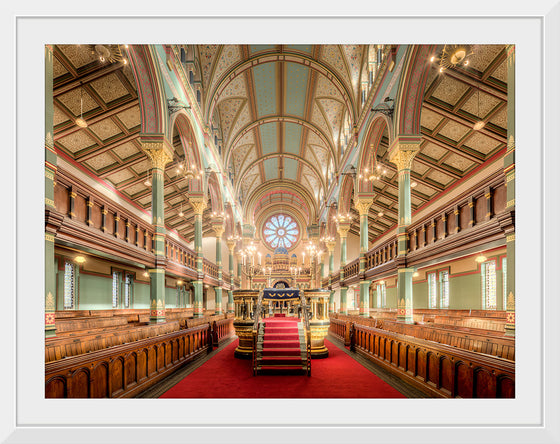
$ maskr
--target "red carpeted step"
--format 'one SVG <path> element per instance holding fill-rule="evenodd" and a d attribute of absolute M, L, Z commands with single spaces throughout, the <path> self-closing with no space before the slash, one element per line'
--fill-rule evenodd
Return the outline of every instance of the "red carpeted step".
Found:
<path fill-rule="evenodd" d="M 263 343 L 263 347 L 270 348 L 299 348 L 300 346 L 299 340 L 275 340 L 273 341 L 268 341 L 265 343 Z"/>
<path fill-rule="evenodd" d="M 263 356 L 261 359 L 261 365 L 300 365 L 301 367 L 302 363 L 301 356 Z"/>
<path fill-rule="evenodd" d="M 263 343 L 264 343 L 268 341 L 281 340 L 290 340 L 299 341 L 299 336 L 296 332 L 296 334 L 266 334 L 266 332 L 264 336 Z"/>
<path fill-rule="evenodd" d="M 284 313 L 275 313 L 274 316 L 276 318 L 282 317 L 286 317 L 286 314 Z"/>
<path fill-rule="evenodd" d="M 297 323 L 295 322 L 265 322 L 265 328 L 277 328 L 284 327 L 297 328 Z"/>
<path fill-rule="evenodd" d="M 275 327 L 266 327 L 264 331 L 266 332 L 264 333 L 296 333 L 299 331 L 297 327 L 279 327 L 273 326 Z"/>
<path fill-rule="evenodd" d="M 262 353 L 263 356 L 300 356 L 301 352 L 300 348 L 263 348 Z"/>

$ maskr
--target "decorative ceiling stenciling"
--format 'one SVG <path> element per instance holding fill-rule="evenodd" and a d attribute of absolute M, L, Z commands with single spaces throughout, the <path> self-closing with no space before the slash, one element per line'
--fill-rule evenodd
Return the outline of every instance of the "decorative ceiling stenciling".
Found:
<path fill-rule="evenodd" d="M 106 140 L 117 135 L 122 133 L 120 128 L 110 119 L 105 119 L 88 127 L 98 138 L 102 140 Z"/>
<path fill-rule="evenodd" d="M 339 133 L 341 128 L 342 114 L 344 107 L 343 103 L 337 101 L 332 99 L 317 99 L 329 124 L 331 128 L 331 133 L 334 139 L 334 140 L 338 140 Z"/>
<path fill-rule="evenodd" d="M 323 45 L 321 51 L 321 57 L 324 62 L 331 66 L 340 77 L 345 80 L 349 83 L 352 83 L 350 78 L 344 62 L 343 56 L 340 49 L 338 45 Z"/>
<path fill-rule="evenodd" d="M 92 110 L 99 108 L 99 104 L 85 91 L 83 91 L 81 96 L 80 88 L 76 88 L 66 93 L 58 96 L 56 96 L 56 100 L 60 102 L 66 108 L 76 117 L 80 117 L 80 101 L 82 98 L 82 108 L 84 114 Z"/>
<path fill-rule="evenodd" d="M 218 97 L 217 96 L 218 101 L 224 100 L 228 98 L 235 97 L 241 97 L 245 98 L 248 96 L 247 91 L 245 79 L 243 75 L 240 75 L 233 79 L 225 88 Z"/>
<path fill-rule="evenodd" d="M 274 115 L 277 113 L 276 102 L 276 74 L 275 63 L 264 63 L 253 68 L 253 76 L 255 84 L 255 92 L 257 108 L 257 115 L 260 118 L 266 115 Z"/>
<path fill-rule="evenodd" d="M 95 91 L 102 99 L 106 103 L 112 102 L 112 101 L 122 97 L 129 94 L 128 90 L 126 88 L 118 78 L 116 74 L 113 73 L 106 76 L 91 82 L 91 85 Z"/>
<path fill-rule="evenodd" d="M 318 105 L 315 103 L 313 106 L 312 116 L 311 117 L 311 121 L 324 132 L 324 134 L 328 136 L 332 134 L 327 122 L 325 118 Z"/>
<path fill-rule="evenodd" d="M 212 89 L 216 87 L 217 82 L 227 70 L 229 70 L 233 65 L 241 60 L 241 53 L 240 49 L 238 45 L 221 45 L 221 52 L 214 71 L 213 75 L 213 79 L 211 87 Z"/>
<path fill-rule="evenodd" d="M 251 120 L 249 108 L 245 103 L 241 109 L 236 120 L 235 121 L 233 126 L 231 130 L 227 145 L 228 147 L 232 140 L 236 137 L 240 130 L 250 123 Z"/>
<path fill-rule="evenodd" d="M 98 61 L 96 56 L 92 52 L 87 45 L 57 45 L 57 47 L 62 53 L 70 62 L 74 68 L 80 68 L 86 65 L 91 64 Z"/>
<path fill-rule="evenodd" d="M 209 86 L 209 81 L 211 72 L 211 68 L 214 57 L 218 49 L 219 45 L 199 45 L 200 61 L 203 77 L 203 81 L 205 86 Z"/>
<path fill-rule="evenodd" d="M 363 50 L 361 45 L 341 45 L 346 58 L 351 76 L 351 81 L 355 95 L 357 96 L 362 59 Z"/>
<path fill-rule="evenodd" d="M 230 134 L 229 130 L 237 115 L 241 107 L 244 103 L 244 99 L 231 99 L 227 100 L 224 100 L 219 103 L 218 106 L 219 113 L 223 139 L 226 141 L 228 141 Z"/>
<path fill-rule="evenodd" d="M 323 76 L 319 76 L 317 83 L 316 92 L 316 98 L 329 97 L 333 98 L 342 102 L 343 102 L 343 98 L 340 92 L 330 80 Z"/>
<path fill-rule="evenodd" d="M 233 164 L 236 174 L 240 172 L 242 164 L 249 150 L 253 149 L 254 145 L 250 144 L 245 145 L 238 145 L 232 153 Z"/>

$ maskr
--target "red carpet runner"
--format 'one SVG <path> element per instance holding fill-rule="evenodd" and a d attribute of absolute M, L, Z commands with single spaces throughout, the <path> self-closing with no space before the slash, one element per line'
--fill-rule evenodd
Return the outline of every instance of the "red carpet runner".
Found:
<path fill-rule="evenodd" d="M 302 351 L 298 328 L 299 319 L 283 317 L 278 316 L 273 318 L 269 318 L 264 321 L 264 334 L 262 338 L 262 353 L 259 353 L 258 364 L 259 374 L 301 374 L 305 373 L 306 361 L 302 359 L 302 352 L 305 352 L 305 347 Z"/>
<path fill-rule="evenodd" d="M 405 396 L 379 378 L 328 341 L 324 341 L 330 353 L 327 359 L 312 360 L 312 376 L 252 376 L 251 361 L 234 358 L 234 350 L 238 344 L 236 340 L 161 396 L 161 398 L 404 398 Z"/>

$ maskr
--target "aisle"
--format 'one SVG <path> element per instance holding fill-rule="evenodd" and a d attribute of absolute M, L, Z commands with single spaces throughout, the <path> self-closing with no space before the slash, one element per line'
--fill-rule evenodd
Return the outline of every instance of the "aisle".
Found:
<path fill-rule="evenodd" d="M 406 397 L 389 385 L 328 341 L 324 340 L 329 352 L 329 358 L 312 360 L 312 376 L 274 376 L 264 375 L 253 377 L 251 369 L 251 361 L 234 358 L 233 353 L 238 344 L 238 339 L 162 395 L 161 398 L 402 398 Z"/>

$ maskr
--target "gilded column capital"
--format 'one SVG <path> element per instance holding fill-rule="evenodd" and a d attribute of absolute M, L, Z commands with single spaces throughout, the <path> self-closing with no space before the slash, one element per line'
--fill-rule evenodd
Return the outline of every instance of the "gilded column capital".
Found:
<path fill-rule="evenodd" d="M 389 161 L 393 163 L 397 166 L 398 171 L 406 170 L 410 170 L 412 166 L 412 162 L 415 156 L 420 150 L 420 143 L 398 143 L 393 149 L 389 157 Z"/>
<path fill-rule="evenodd" d="M 373 202 L 369 199 L 356 199 L 354 203 L 355 208 L 358 210 L 360 216 L 367 215 L 371 206 Z"/>
<path fill-rule="evenodd" d="M 236 242 L 235 240 L 227 240 L 226 243 L 228 248 L 231 254 L 232 252 L 232 255 L 235 248 Z"/>
<path fill-rule="evenodd" d="M 142 142 L 142 148 L 149 158 L 150 158 L 153 168 L 163 170 L 165 169 L 165 165 L 170 162 L 173 158 L 173 156 L 163 142 Z"/>
<path fill-rule="evenodd" d="M 202 215 L 204 210 L 207 206 L 207 202 L 205 197 L 199 197 L 195 198 L 191 197 L 190 199 L 189 197 L 189 202 L 193 208 L 195 215 Z"/>
<path fill-rule="evenodd" d="M 341 238 L 346 238 L 347 236 L 347 234 L 350 228 L 350 222 L 338 222 L 337 225 L 337 231 Z"/>
<path fill-rule="evenodd" d="M 326 246 L 329 252 L 329 253 L 333 253 L 336 245 L 336 241 L 328 241 L 327 243 L 326 241 Z"/>
<path fill-rule="evenodd" d="M 225 230 L 223 223 L 224 222 L 213 222 L 211 225 L 216 235 L 216 238 L 221 238 Z"/>

